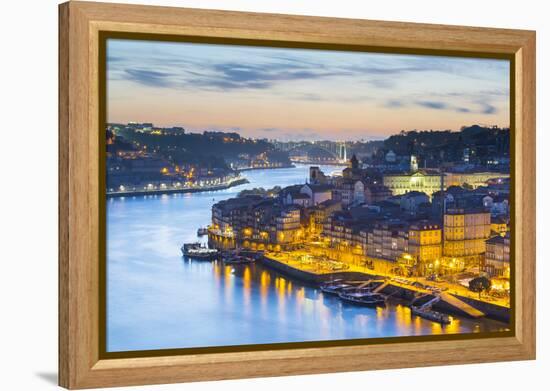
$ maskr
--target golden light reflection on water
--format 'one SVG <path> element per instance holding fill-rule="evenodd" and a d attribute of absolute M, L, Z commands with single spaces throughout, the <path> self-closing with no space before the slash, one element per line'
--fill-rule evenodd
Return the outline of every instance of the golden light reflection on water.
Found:
<path fill-rule="evenodd" d="M 414 320 L 413 319 L 414 325 L 414 333 L 417 334 L 421 334 L 422 330 L 422 319 L 418 316 L 413 316 L 411 315 Z"/>
<path fill-rule="evenodd" d="M 395 308 L 395 314 L 396 326 L 400 331 L 400 332 L 404 334 L 408 334 L 411 328 L 412 320 L 410 309 L 404 305 L 398 304 Z"/>
<path fill-rule="evenodd" d="M 262 303 L 263 302 L 267 299 L 270 282 L 271 279 L 269 273 L 266 271 L 262 271 L 260 278 L 260 295 L 262 299 Z"/>
<path fill-rule="evenodd" d="M 296 291 L 296 301 L 301 305 L 303 304 L 305 297 L 305 288 L 303 287 Z"/>
<path fill-rule="evenodd" d="M 224 266 L 223 274 L 224 273 L 225 300 L 227 304 L 231 304 L 233 300 L 233 279 L 232 270 L 233 270 L 231 266 Z"/>
<path fill-rule="evenodd" d="M 213 262 L 213 273 L 215 282 L 217 287 L 219 287 L 221 282 L 221 272 L 222 274 L 221 268 L 219 263 L 215 262 L 214 264 Z"/>
<path fill-rule="evenodd" d="M 286 319 L 285 309 L 286 299 L 285 294 L 286 282 L 287 282 L 284 278 L 278 277 L 275 280 L 275 289 L 277 293 L 278 301 L 278 312 L 281 319 L 282 320 Z"/>
<path fill-rule="evenodd" d="M 257 288 L 262 315 L 266 315 L 269 308 L 270 297 L 275 298 L 277 305 L 277 317 L 284 322 L 287 316 L 287 309 L 292 310 L 293 322 L 301 323 L 306 319 L 315 319 L 319 326 L 322 335 L 328 338 L 339 334 L 351 321 L 357 328 L 366 330 L 374 327 L 381 333 L 386 326 L 388 321 L 392 322 L 399 335 L 420 335 L 428 333 L 434 335 L 460 333 L 462 327 L 460 319 L 451 316 L 451 324 L 444 325 L 424 319 L 418 316 L 412 315 L 410 308 L 406 304 L 398 303 L 390 303 L 384 307 L 378 307 L 364 311 L 352 311 L 335 304 L 332 296 L 326 296 L 318 291 L 299 286 L 284 277 L 275 275 L 263 269 L 259 274 L 253 266 L 246 266 L 242 270 L 216 262 L 211 264 L 216 287 L 223 285 L 225 304 L 232 304 L 236 293 L 235 279 L 242 278 L 242 285 L 243 311 L 250 313 L 253 309 L 252 296 Z M 481 332 L 480 326 L 476 325 L 471 332 Z M 293 308 L 286 308 L 291 304 Z"/>
<path fill-rule="evenodd" d="M 448 333 L 459 333 L 460 331 L 460 320 L 453 317 L 449 317 L 451 318 L 451 323 L 445 326 L 445 332 Z"/>
<path fill-rule="evenodd" d="M 431 334 L 436 335 L 442 334 L 443 332 L 443 328 L 441 324 L 435 322 L 431 322 Z"/>
<path fill-rule="evenodd" d="M 251 301 L 251 271 L 249 266 L 246 266 L 243 273 L 243 296 L 245 309 L 248 313 L 251 309 L 251 305 L 250 307 Z"/>
<path fill-rule="evenodd" d="M 305 289 L 306 288 L 302 287 L 301 288 L 296 290 L 295 293 L 295 311 L 297 319 L 301 320 L 302 317 L 304 312 L 304 305 L 306 301 L 305 296 Z"/>

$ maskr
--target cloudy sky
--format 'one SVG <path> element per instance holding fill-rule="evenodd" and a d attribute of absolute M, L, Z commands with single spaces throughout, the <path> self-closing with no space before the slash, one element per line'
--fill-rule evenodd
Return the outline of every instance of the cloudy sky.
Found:
<path fill-rule="evenodd" d="M 481 124 L 509 126 L 509 61 L 496 60 L 310 50 L 124 40 L 109 40 L 107 46 L 107 113 L 109 122 L 152 122 L 158 126 L 183 126 L 189 131 L 217 130 L 236 131 L 247 137 L 289 139 L 378 139 L 403 130 L 419 129 L 445 129 L 458 130 L 462 125 Z"/>

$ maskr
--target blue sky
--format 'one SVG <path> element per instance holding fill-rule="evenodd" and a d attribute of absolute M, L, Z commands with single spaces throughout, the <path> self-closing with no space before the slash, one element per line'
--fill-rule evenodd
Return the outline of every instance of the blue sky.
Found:
<path fill-rule="evenodd" d="M 311 50 L 126 40 L 109 40 L 107 47 L 108 122 L 152 122 L 159 126 L 180 125 L 191 131 L 216 130 L 239 131 L 243 136 L 288 139 L 372 139 L 382 138 L 405 129 L 445 129 L 458 130 L 462 125 L 481 124 L 509 126 L 509 61 L 501 60 Z"/>

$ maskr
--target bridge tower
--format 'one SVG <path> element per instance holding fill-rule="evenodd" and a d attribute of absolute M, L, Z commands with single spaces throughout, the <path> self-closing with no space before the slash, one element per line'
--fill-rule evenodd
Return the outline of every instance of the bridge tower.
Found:
<path fill-rule="evenodd" d="M 344 162 L 348 161 L 347 160 L 347 152 L 346 143 L 344 142 L 340 142 L 338 145 L 338 151 L 337 155 L 340 160 Z"/>

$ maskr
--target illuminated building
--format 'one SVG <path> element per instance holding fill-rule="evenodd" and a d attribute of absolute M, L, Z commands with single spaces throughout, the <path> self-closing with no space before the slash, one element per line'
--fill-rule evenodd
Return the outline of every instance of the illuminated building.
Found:
<path fill-rule="evenodd" d="M 325 223 L 328 219 L 331 214 L 338 211 L 341 211 L 342 206 L 341 202 L 334 200 L 328 200 L 321 203 L 314 207 L 310 211 L 310 225 L 309 227 L 311 235 L 316 236 L 323 233 Z"/>
<path fill-rule="evenodd" d="M 281 211 L 280 215 L 275 218 L 275 225 L 276 229 L 275 234 L 275 242 L 282 247 L 285 246 L 297 244 L 304 240 L 304 231 L 301 225 L 300 214 L 300 209 L 291 207 Z"/>
<path fill-rule="evenodd" d="M 384 175 L 383 180 L 383 184 L 389 188 L 393 195 L 400 195 L 412 191 L 424 192 L 430 196 L 434 193 L 441 190 L 442 187 L 446 189 L 451 186 L 461 186 L 465 184 L 471 185 L 474 189 L 482 186 L 486 186 L 488 180 L 496 178 L 507 178 L 510 174 L 490 172 L 483 172 L 461 173 L 446 172 L 442 174 L 436 170 L 424 169 L 418 171 L 409 173 L 389 174 Z"/>
<path fill-rule="evenodd" d="M 482 186 L 486 186 L 488 181 L 491 179 L 500 178 L 509 178 L 509 173 L 483 172 L 469 172 L 463 173 L 449 172 L 445 172 L 444 178 L 444 182 L 445 188 L 452 186 L 462 186 L 463 184 L 467 184 L 471 186 L 475 189 Z"/>
<path fill-rule="evenodd" d="M 417 262 L 418 266 L 417 273 L 421 275 L 427 274 L 435 270 L 442 255 L 442 237 L 441 226 L 437 223 L 426 221 L 420 221 L 409 226 L 408 237 L 408 254 Z M 406 254 L 403 258 L 407 259 Z"/>
<path fill-rule="evenodd" d="M 416 191 L 428 194 L 430 196 L 441 189 L 442 185 L 442 177 L 440 173 L 434 170 L 422 170 L 411 173 L 389 174 L 383 175 L 383 185 L 390 189 L 393 195 L 401 195 L 412 191 Z"/>
<path fill-rule="evenodd" d="M 402 255 L 408 251 L 407 229 L 407 225 L 400 221 L 395 222 L 385 222 L 376 224 L 368 233 L 367 238 L 367 256 L 375 259 L 396 262 Z"/>
<path fill-rule="evenodd" d="M 491 230 L 491 220 L 490 213 L 483 210 L 471 209 L 448 209 L 444 215 L 444 240 L 443 253 L 447 266 L 451 265 L 459 269 L 465 267 L 478 265 L 482 260 L 483 255 L 485 251 L 485 241 L 489 238 Z"/>
<path fill-rule="evenodd" d="M 491 218 L 491 231 L 502 236 L 504 236 L 508 230 L 508 226 L 505 220 L 499 217 L 495 217 L 497 218 Z"/>
<path fill-rule="evenodd" d="M 495 236 L 489 239 L 485 242 L 486 246 L 484 270 L 492 277 L 499 277 L 510 278 L 510 236 L 508 232 L 504 237 L 500 236 Z"/>

